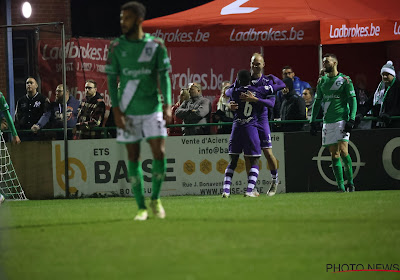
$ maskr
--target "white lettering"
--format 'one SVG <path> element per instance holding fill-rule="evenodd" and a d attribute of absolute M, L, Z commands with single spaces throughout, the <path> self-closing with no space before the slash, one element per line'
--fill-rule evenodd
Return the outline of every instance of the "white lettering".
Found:
<path fill-rule="evenodd" d="M 174 32 L 169 33 L 169 32 L 164 33 L 159 29 L 157 29 L 156 32 L 152 33 L 151 35 L 162 39 L 167 42 L 171 42 L 175 43 L 184 42 L 182 43 L 189 42 L 208 42 L 210 37 L 210 32 L 203 32 L 199 29 L 195 32 L 182 32 L 178 29 Z"/>
<path fill-rule="evenodd" d="M 82 46 L 78 47 L 73 41 L 71 42 L 67 42 L 65 46 L 66 59 L 71 58 L 80 58 L 80 57 L 97 61 L 100 60 L 104 61 L 107 60 L 108 50 L 108 45 L 106 45 L 102 48 L 92 48 L 88 42 L 86 46 Z M 43 47 L 42 60 L 54 60 L 61 59 L 62 55 L 62 48 L 58 46 L 52 47 L 50 50 L 48 44 L 45 44 Z"/>
<path fill-rule="evenodd" d="M 222 8 L 220 13 L 221 15 L 238 14 L 244 14 L 251 13 L 254 11 L 260 9 L 257 7 L 258 8 L 250 7 L 239 7 L 245 3 L 251 1 L 249 0 L 237 0 L 232 3 Z"/>
<path fill-rule="evenodd" d="M 292 26 L 290 30 L 274 30 L 273 28 L 269 28 L 269 30 L 257 31 L 253 28 L 251 28 L 247 31 L 244 32 L 240 31 L 235 34 L 236 29 L 234 27 L 230 35 L 230 41 L 276 41 L 285 40 L 296 41 L 300 41 L 304 39 L 304 30 L 296 30 Z"/>
<path fill-rule="evenodd" d="M 331 38 L 350 38 L 365 37 L 369 37 L 380 36 L 380 26 L 376 26 L 372 23 L 371 22 L 370 26 L 360 26 L 357 24 L 353 27 L 347 27 L 346 24 L 341 24 L 343 25 L 339 28 L 334 28 L 333 25 L 330 25 L 330 29 L 329 36 Z"/>
<path fill-rule="evenodd" d="M 130 76 L 134 78 L 138 77 L 140 75 L 149 75 L 151 74 L 151 70 L 150 69 L 142 68 L 137 70 L 133 70 L 126 68 L 125 67 L 122 71 L 123 75 L 128 76 Z"/>
<path fill-rule="evenodd" d="M 399 26 L 397 22 L 395 22 L 394 25 L 394 35 L 400 35 L 400 24 Z"/>

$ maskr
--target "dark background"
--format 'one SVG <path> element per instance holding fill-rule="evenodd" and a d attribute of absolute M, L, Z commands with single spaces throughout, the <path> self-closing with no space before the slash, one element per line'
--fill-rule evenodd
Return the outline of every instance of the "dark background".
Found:
<path fill-rule="evenodd" d="M 113 0 L 109 1 L 87 0 L 71 0 L 71 14 L 72 36 L 77 37 L 81 36 L 88 37 L 100 37 L 104 38 L 109 37 L 115 37 L 120 35 L 120 27 L 119 23 L 120 11 L 120 7 L 130 0 Z M 166 1 L 154 0 L 138 1 L 144 4 L 147 9 L 146 19 L 150 19 L 167 15 L 179 12 L 205 4 L 213 0 L 170 0 Z"/>

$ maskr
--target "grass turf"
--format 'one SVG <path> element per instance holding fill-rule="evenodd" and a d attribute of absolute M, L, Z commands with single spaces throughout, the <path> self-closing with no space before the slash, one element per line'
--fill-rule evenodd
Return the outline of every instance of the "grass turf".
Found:
<path fill-rule="evenodd" d="M 313 193 L 283 194 L 273 197 L 245 198 L 237 195 L 225 200 L 218 196 L 196 197 L 166 197 L 162 199 L 167 213 L 167 220 L 150 219 L 144 222 L 134 222 L 133 218 L 137 209 L 133 198 L 115 198 L 7 202 L 0 207 L 0 279 L 213 279 L 400 279 L 400 272 L 353 272 L 335 273 L 327 272 L 327 264 L 363 264 L 366 270 L 368 264 L 400 264 L 400 191 L 371 191 L 351 193 Z"/>

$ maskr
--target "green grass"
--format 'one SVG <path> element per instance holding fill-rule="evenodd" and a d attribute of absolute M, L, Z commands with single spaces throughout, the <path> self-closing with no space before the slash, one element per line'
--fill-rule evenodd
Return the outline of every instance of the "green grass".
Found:
<path fill-rule="evenodd" d="M 340 194 L 336 193 L 316 193 L 284 194 L 269 198 L 264 195 L 254 199 L 237 196 L 226 199 L 214 196 L 204 197 L 164 197 L 163 202 L 167 212 L 167 220 L 150 219 L 144 222 L 134 222 L 133 218 L 137 209 L 133 198 L 116 198 L 7 202 L 0 207 L 0 279 L 188 279 L 360 279 L 400 279 L 400 273 L 390 272 L 358 272 L 332 273 L 326 272 L 326 264 L 400 264 L 400 191 L 372 191 Z"/>

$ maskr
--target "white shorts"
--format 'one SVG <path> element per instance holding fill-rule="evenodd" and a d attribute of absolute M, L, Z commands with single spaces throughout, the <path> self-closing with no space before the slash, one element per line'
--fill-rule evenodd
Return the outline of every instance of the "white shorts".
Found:
<path fill-rule="evenodd" d="M 349 141 L 350 133 L 346 132 L 343 131 L 346 121 L 342 120 L 335 123 L 325 123 L 323 124 L 322 133 L 322 145 L 325 146 L 333 145 L 338 143 L 338 141 Z"/>
<path fill-rule="evenodd" d="M 125 117 L 126 125 L 125 130 L 117 128 L 117 142 L 124 143 L 135 143 L 140 141 L 143 139 L 167 137 L 167 132 L 165 120 L 163 118 L 163 112 L 156 112 L 148 115 L 128 115 Z"/>

